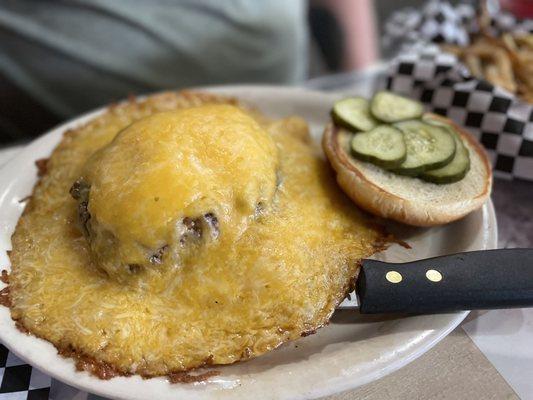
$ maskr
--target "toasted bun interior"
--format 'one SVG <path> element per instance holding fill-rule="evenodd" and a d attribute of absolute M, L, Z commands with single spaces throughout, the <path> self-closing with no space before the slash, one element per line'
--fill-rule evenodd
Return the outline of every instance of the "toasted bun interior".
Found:
<path fill-rule="evenodd" d="M 469 134 L 446 118 L 431 114 L 432 117 L 452 125 L 461 136 L 465 145 L 469 149 L 471 165 L 470 169 L 464 178 L 458 182 L 447 184 L 439 184 L 429 183 L 416 178 L 398 175 L 366 162 L 360 161 L 350 155 L 350 142 L 351 134 L 330 124 L 326 126 L 322 143 L 325 152 L 337 175 L 337 181 L 346 194 L 360 207 L 375 215 L 415 226 L 433 226 L 448 223 L 461 218 L 481 206 L 491 194 L 492 174 L 487 154 L 479 143 Z"/>

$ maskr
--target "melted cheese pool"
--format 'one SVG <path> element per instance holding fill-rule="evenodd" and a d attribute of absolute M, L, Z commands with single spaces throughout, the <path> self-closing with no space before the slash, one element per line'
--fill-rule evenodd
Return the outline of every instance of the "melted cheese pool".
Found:
<path fill-rule="evenodd" d="M 234 192 L 248 194 L 240 212 L 224 214 L 224 201 L 236 208 L 234 196 L 210 196 L 217 202 L 199 203 L 186 211 L 213 210 L 220 218 L 220 236 L 189 256 L 178 268 L 154 266 L 123 280 L 117 279 L 101 268 L 78 224 L 78 207 L 68 190 L 81 175 L 108 186 L 108 194 L 124 185 L 126 174 L 95 172 L 87 162 L 97 151 L 110 143 L 121 130 L 144 117 L 159 119 L 157 112 L 185 109 L 200 103 L 231 103 L 229 99 L 190 94 L 165 94 L 113 108 L 87 125 L 67 133 L 48 161 L 47 172 L 38 183 L 12 238 L 10 292 L 12 317 L 30 332 L 51 342 L 59 349 L 108 367 L 122 374 L 137 373 L 146 376 L 163 375 L 208 364 L 225 364 L 256 356 L 324 325 L 348 289 L 357 270 L 357 261 L 375 252 L 383 237 L 338 189 L 330 170 L 315 146 L 310 144 L 305 122 L 297 116 L 271 122 L 254 112 L 219 106 L 202 108 L 206 119 L 224 109 L 233 116 L 222 128 L 233 132 L 227 140 L 239 140 L 233 135 L 241 129 L 267 131 L 267 138 L 258 133 L 254 160 L 241 160 L 227 181 L 213 183 L 217 189 L 232 187 Z M 151 226 L 150 221 L 170 220 L 186 206 L 174 210 L 171 217 L 149 208 L 146 196 L 162 198 L 172 193 L 153 194 L 153 186 L 145 196 L 141 193 L 134 211 L 141 202 L 151 218 L 127 219 L 128 203 L 115 195 L 108 203 L 116 208 L 115 214 L 96 209 L 92 211 L 105 216 L 105 226 L 134 224 L 132 228 L 118 238 L 144 240 L 136 229 L 155 229 L 151 237 L 147 232 L 146 243 L 157 247 L 166 233 L 157 232 L 162 223 Z M 253 215 L 252 209 L 259 200 L 268 203 L 264 213 Z M 244 128 L 234 125 L 233 117 L 249 126 Z M 243 166 L 257 165 L 255 170 L 243 170 Z M 210 190 L 196 188 L 209 197 Z M 199 112 L 197 108 L 180 112 Z M 169 202 L 164 210 L 173 209 Z M 105 175 L 112 181 L 101 181 Z"/>

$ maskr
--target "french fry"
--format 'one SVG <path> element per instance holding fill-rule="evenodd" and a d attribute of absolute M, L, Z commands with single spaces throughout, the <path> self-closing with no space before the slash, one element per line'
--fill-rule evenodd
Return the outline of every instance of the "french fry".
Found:
<path fill-rule="evenodd" d="M 464 60 L 466 65 L 474 77 L 479 78 L 483 78 L 483 76 L 482 63 L 480 58 L 474 54 L 470 53 L 466 53 L 464 57 Z"/>
<path fill-rule="evenodd" d="M 515 41 L 520 45 L 530 49 L 531 50 L 533 50 L 533 35 L 531 34 L 515 34 L 514 37 Z"/>
<path fill-rule="evenodd" d="M 484 74 L 487 80 L 498 86 L 499 86 L 513 93 L 517 92 L 516 91 L 516 84 L 514 80 L 510 80 L 503 76 L 495 64 L 490 64 L 485 67 Z"/>
<path fill-rule="evenodd" d="M 443 51 L 453 54 L 467 66 L 473 76 L 480 79 L 482 78 L 515 94 L 528 102 L 533 103 L 533 34 L 523 33 L 503 33 L 500 37 L 492 36 L 490 32 L 490 16 L 487 10 L 486 3 L 482 2 L 478 19 L 479 34 L 473 37 L 470 45 L 465 47 L 447 44 L 442 46 Z"/>
<path fill-rule="evenodd" d="M 485 33 L 487 34 L 490 26 L 490 23 L 491 19 L 490 14 L 488 10 L 487 0 L 481 1 L 479 9 L 479 13 L 477 19 L 478 27 L 480 32 Z"/>
<path fill-rule="evenodd" d="M 507 33 L 504 33 L 501 39 L 504 44 L 509 51 L 517 51 L 518 49 L 517 43 L 516 43 L 514 38 L 511 34 Z"/>

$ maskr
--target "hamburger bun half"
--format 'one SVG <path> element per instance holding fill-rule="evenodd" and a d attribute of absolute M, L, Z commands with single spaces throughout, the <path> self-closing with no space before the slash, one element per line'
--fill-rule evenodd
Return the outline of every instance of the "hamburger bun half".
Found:
<path fill-rule="evenodd" d="M 414 226 L 429 227 L 448 223 L 459 219 L 482 206 L 490 195 L 492 184 L 492 173 L 488 157 L 482 146 L 467 132 L 448 119 L 437 115 L 426 113 L 424 116 L 452 125 L 461 137 L 470 154 L 470 168 L 463 179 L 455 183 L 443 184 L 429 183 L 417 178 L 395 174 L 367 162 L 361 161 L 351 156 L 350 144 L 351 134 L 331 123 L 326 126 L 321 144 L 329 160 L 336 173 L 337 182 L 347 195 L 361 208 L 375 215 Z"/>

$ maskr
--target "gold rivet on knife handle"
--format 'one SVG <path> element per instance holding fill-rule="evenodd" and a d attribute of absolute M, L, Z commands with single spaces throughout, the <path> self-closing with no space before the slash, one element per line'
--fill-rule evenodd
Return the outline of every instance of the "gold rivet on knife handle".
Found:
<path fill-rule="evenodd" d="M 434 282 L 440 282 L 443 278 L 442 274 L 438 271 L 433 269 L 429 269 L 426 273 L 426 278 L 431 281 Z"/>
<path fill-rule="evenodd" d="M 388 281 L 395 284 L 401 282 L 403 278 L 402 279 L 402 275 L 399 272 L 395 271 L 388 271 L 385 276 Z"/>

